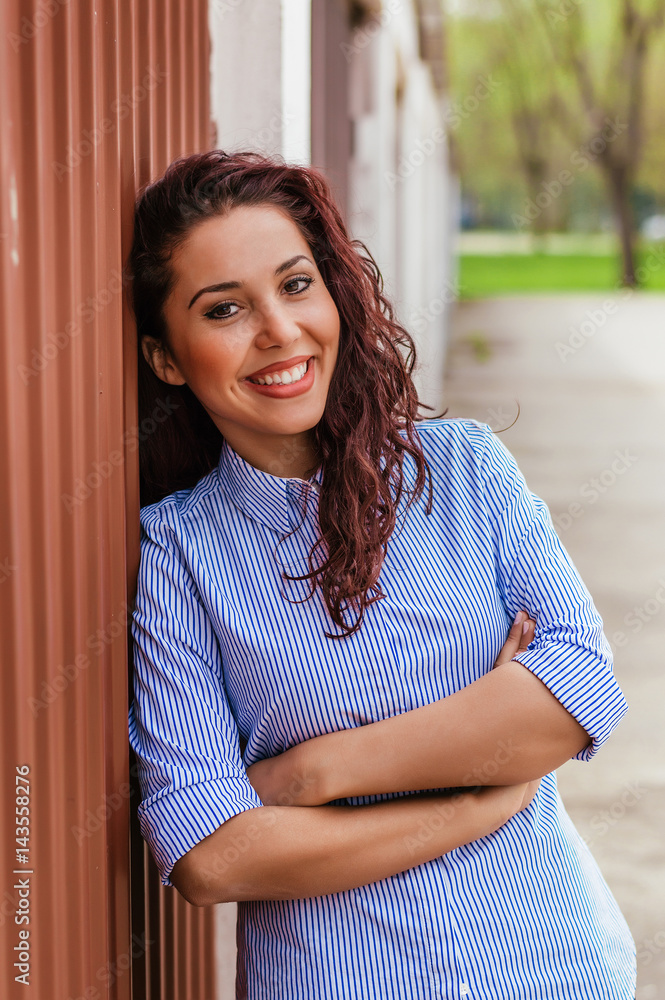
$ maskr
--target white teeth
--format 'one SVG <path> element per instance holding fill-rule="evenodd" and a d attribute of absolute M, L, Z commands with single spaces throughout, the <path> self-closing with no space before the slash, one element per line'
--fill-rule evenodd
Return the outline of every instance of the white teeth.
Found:
<path fill-rule="evenodd" d="M 281 384 L 290 384 L 300 381 L 304 376 L 307 370 L 308 363 L 304 362 L 289 370 L 285 370 L 281 372 L 274 372 L 261 378 L 252 379 L 248 380 L 262 385 Z"/>

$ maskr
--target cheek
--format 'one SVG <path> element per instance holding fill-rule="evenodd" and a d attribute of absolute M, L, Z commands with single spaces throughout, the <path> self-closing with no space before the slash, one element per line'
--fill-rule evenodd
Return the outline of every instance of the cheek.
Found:
<path fill-rule="evenodd" d="M 244 348 L 238 338 L 227 336 L 227 337 L 201 339 L 194 345 L 189 346 L 185 362 L 188 370 L 196 381 L 206 381 L 208 376 L 214 373 L 216 377 L 226 375 L 230 378 L 234 378 L 241 367 L 244 355 Z"/>
<path fill-rule="evenodd" d="M 322 326 L 326 332 L 326 338 L 327 344 L 336 350 L 339 342 L 340 322 L 339 314 L 332 298 L 325 312 L 325 322 Z"/>

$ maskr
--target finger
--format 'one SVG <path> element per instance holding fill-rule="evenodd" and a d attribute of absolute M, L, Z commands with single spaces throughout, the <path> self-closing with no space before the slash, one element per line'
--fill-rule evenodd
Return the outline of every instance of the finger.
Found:
<path fill-rule="evenodd" d="M 512 659 L 519 647 L 520 638 L 522 633 L 522 628 L 526 613 L 520 610 L 517 614 L 506 639 L 495 661 L 494 666 Z"/>
<path fill-rule="evenodd" d="M 538 791 L 540 783 L 540 778 L 527 783 L 522 801 L 521 810 L 527 808 L 531 803 L 535 797 Z"/>
<path fill-rule="evenodd" d="M 533 640 L 535 633 L 536 622 L 533 618 L 528 618 L 522 623 L 522 627 L 519 639 L 519 644 L 517 652 L 522 652 L 526 650 L 528 646 Z"/>
<path fill-rule="evenodd" d="M 516 616 L 500 653 L 498 659 L 502 661 L 511 659 L 519 649 L 522 636 L 523 624 L 527 619 L 527 615 L 525 611 L 519 611 Z"/>

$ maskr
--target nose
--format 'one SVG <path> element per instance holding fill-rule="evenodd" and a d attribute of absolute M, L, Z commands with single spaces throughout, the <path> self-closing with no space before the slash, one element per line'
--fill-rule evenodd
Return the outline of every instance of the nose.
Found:
<path fill-rule="evenodd" d="M 301 330 L 291 315 L 289 315 L 289 310 L 279 303 L 273 303 L 260 312 L 259 325 L 256 341 L 258 347 L 267 347 L 272 345 L 287 346 L 301 337 Z"/>

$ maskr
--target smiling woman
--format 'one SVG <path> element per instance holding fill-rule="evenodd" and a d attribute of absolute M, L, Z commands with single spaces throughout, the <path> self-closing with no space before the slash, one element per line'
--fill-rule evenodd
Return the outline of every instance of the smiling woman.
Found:
<path fill-rule="evenodd" d="M 338 353 L 340 326 L 338 311 L 301 232 L 285 211 L 269 204 L 237 206 L 196 226 L 172 256 L 173 286 L 163 308 L 169 336 L 167 345 L 148 335 L 143 338 L 143 354 L 157 376 L 169 384 L 188 385 L 226 441 L 254 467 L 273 472 L 275 453 L 287 445 L 294 455 L 290 470 L 293 476 L 313 474 L 319 462 L 310 430 L 321 421 Z M 286 408 L 276 401 L 287 397 L 294 402 Z M 275 379 L 260 377 L 274 371 Z"/>
<path fill-rule="evenodd" d="M 255 153 L 226 154 L 215 151 L 174 162 L 161 180 L 146 189 L 139 200 L 130 262 L 139 344 L 139 408 L 149 414 L 159 403 L 167 383 L 178 397 L 169 426 L 161 426 L 144 442 L 140 456 L 142 505 L 156 501 L 178 488 L 191 487 L 217 464 L 223 440 L 254 467 L 281 477 L 303 478 L 324 464 L 329 487 L 321 504 L 320 528 L 328 555 L 317 569 L 311 560 L 308 577 L 319 576 L 332 621 L 347 635 L 360 626 L 365 608 L 382 595 L 378 580 L 383 553 L 393 529 L 401 496 L 409 491 L 411 504 L 425 488 L 427 463 L 413 428 L 420 404 L 410 374 L 416 361 L 412 336 L 394 320 L 392 307 L 382 293 L 378 267 L 362 243 L 350 239 L 323 175 L 313 169 L 281 165 Z M 405 488 L 403 470 L 406 455 L 417 463 L 411 492 Z M 273 370 L 280 377 L 262 385 L 253 379 Z M 301 381 L 293 368 L 306 360 L 308 368 Z"/>
<path fill-rule="evenodd" d="M 350 238 L 321 173 L 249 153 L 212 152 L 178 161 L 139 197 L 130 263 L 139 339 L 140 407 L 147 414 L 167 389 L 172 417 L 142 443 L 141 558 L 133 622 L 134 700 L 129 713 L 130 741 L 139 761 L 141 827 L 163 879 L 196 906 L 238 900 L 238 997 L 267 1000 L 428 1000 L 434 996 L 630 1000 L 634 997 L 634 946 L 623 916 L 559 798 L 554 770 L 569 757 L 590 760 L 626 712 L 596 608 L 553 529 L 547 507 L 528 488 L 514 460 L 487 425 L 421 416 L 411 375 L 416 356 L 411 337 L 396 321 L 367 248 Z"/>

